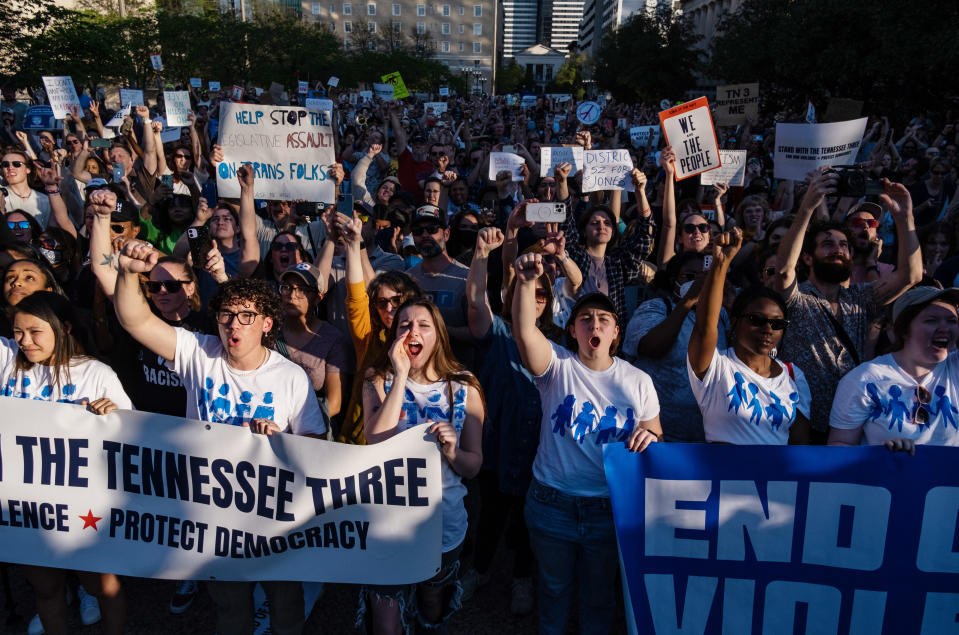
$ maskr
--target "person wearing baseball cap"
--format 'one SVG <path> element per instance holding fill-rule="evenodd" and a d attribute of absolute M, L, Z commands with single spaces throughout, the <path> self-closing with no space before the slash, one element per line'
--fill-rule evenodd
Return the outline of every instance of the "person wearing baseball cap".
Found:
<path fill-rule="evenodd" d="M 879 204 L 867 201 L 859 204 L 847 214 L 844 222 L 851 235 L 852 259 L 853 268 L 850 280 L 852 284 L 871 282 L 889 274 L 896 268 L 892 265 L 878 261 L 882 251 L 882 242 L 878 235 L 878 229 L 883 213 L 883 209 Z"/>
<path fill-rule="evenodd" d="M 959 332 L 959 287 L 943 289 L 930 286 L 917 286 L 906 292 L 894 302 L 892 309 L 894 340 L 893 351 L 857 366 L 840 380 L 830 414 L 829 445 L 857 446 L 864 440 L 869 445 L 884 445 L 891 450 L 914 453 L 916 444 L 959 446 L 959 354 L 956 349 Z"/>

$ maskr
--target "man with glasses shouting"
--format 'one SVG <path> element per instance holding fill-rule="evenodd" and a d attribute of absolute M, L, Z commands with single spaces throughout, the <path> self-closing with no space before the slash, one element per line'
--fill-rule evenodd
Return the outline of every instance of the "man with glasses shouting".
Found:
<path fill-rule="evenodd" d="M 317 438 L 327 431 L 310 382 L 304 370 L 269 348 L 276 340 L 282 318 L 280 299 L 264 280 L 234 279 L 223 284 L 210 301 L 210 310 L 217 323 L 218 335 L 202 335 L 169 325 L 151 312 L 140 288 L 139 274 L 153 269 L 160 254 L 147 244 L 135 241 L 126 244 L 120 254 L 115 296 L 116 311 L 122 326 L 140 343 L 167 360 L 180 378 L 187 394 L 186 418 L 247 427 L 254 433 L 270 435 L 284 432 Z M 208 589 L 217 606 L 217 633 L 252 632 L 254 615 L 253 596 L 254 582 L 216 582 L 209 583 Z M 304 606 L 301 582 L 264 581 L 260 583 L 266 592 L 274 633 L 301 632 L 304 621 Z"/>
<path fill-rule="evenodd" d="M 878 235 L 878 229 L 883 213 L 882 207 L 876 203 L 870 202 L 862 202 L 846 215 L 845 224 L 852 236 L 852 262 L 853 266 L 850 282 L 854 284 L 872 282 L 890 274 L 896 269 L 892 264 L 879 262 L 879 258 L 882 252 L 882 242 Z"/>

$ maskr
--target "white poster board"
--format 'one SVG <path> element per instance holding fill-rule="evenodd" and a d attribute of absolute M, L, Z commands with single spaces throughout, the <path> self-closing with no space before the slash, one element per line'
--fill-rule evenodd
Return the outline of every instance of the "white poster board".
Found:
<path fill-rule="evenodd" d="M 137 89 L 127 89 L 121 88 L 119 90 L 121 106 L 125 107 L 129 105 L 145 105 L 144 96 L 144 91 Z"/>
<path fill-rule="evenodd" d="M 49 103 L 56 119 L 61 120 L 66 118 L 74 106 L 80 109 L 80 103 L 78 97 L 72 78 L 69 76 L 43 76 L 42 78 Z"/>
<path fill-rule="evenodd" d="M 634 126 L 629 129 L 631 144 L 636 148 L 641 148 L 650 147 L 653 149 L 657 148 L 660 140 L 660 126 L 656 125 L 646 125 L 642 126 Z"/>
<path fill-rule="evenodd" d="M 118 128 L 122 125 L 123 119 L 131 113 L 132 105 L 128 104 L 116 112 L 112 118 L 105 124 L 105 127 L 112 128 Z"/>
<path fill-rule="evenodd" d="M 705 96 L 658 113 L 667 142 L 676 154 L 676 166 L 675 179 L 678 181 L 721 166 L 715 131 L 713 126 L 708 103 Z"/>
<path fill-rule="evenodd" d="M 622 149 L 614 150 L 589 150 L 584 152 L 584 165 L 582 181 L 582 192 L 588 192 L 606 190 L 616 190 L 635 191 L 630 175 L 634 167 L 628 150 Z"/>
<path fill-rule="evenodd" d="M 151 54 L 150 57 L 152 68 L 156 71 L 163 71 L 163 66 L 162 62 L 161 55 L 157 54 Z"/>
<path fill-rule="evenodd" d="M 394 101 L 394 88 L 392 84 L 388 84 L 374 83 L 373 86 L 375 97 L 383 101 Z"/>
<path fill-rule="evenodd" d="M 327 84 L 328 87 L 337 87 L 339 82 L 339 78 L 336 76 L 331 76 L 328 81 Z"/>
<path fill-rule="evenodd" d="M 431 108 L 434 115 L 438 116 L 443 113 L 447 112 L 447 102 L 426 102 L 424 105 L 424 112 L 428 112 Z"/>
<path fill-rule="evenodd" d="M 569 177 L 574 176 L 578 171 L 582 170 L 585 162 L 584 157 L 584 149 L 580 146 L 569 147 L 541 146 L 540 177 L 551 176 L 554 174 L 554 168 L 563 163 L 570 163 L 572 167 Z"/>
<path fill-rule="evenodd" d="M 172 127 L 190 126 L 188 117 L 191 111 L 190 97 L 188 91 L 164 91 L 164 101 L 167 124 Z"/>
<path fill-rule="evenodd" d="M 190 86 L 194 88 L 198 88 L 202 87 L 202 79 L 197 77 L 193 77 L 189 78 Z"/>
<path fill-rule="evenodd" d="M 490 155 L 488 177 L 491 181 L 495 181 L 496 177 L 499 172 L 506 171 L 511 172 L 513 181 L 522 181 L 523 177 L 520 171 L 520 167 L 525 164 L 524 159 L 516 154 L 503 152 L 491 152 Z"/>
<path fill-rule="evenodd" d="M 331 99 L 317 98 L 305 98 L 305 108 L 330 112 L 333 110 L 333 103 Z"/>
<path fill-rule="evenodd" d="M 334 162 L 333 138 L 329 113 L 298 107 L 262 106 L 221 101 L 219 142 L 223 149 L 224 161 L 217 166 L 217 185 L 220 195 L 227 198 L 239 198 L 240 189 L 236 174 L 237 168 L 245 164 L 253 165 L 255 173 L 255 197 L 262 199 L 297 200 L 333 203 L 336 188 L 328 170 Z"/>
<path fill-rule="evenodd" d="M 714 104 L 717 125 L 735 125 L 746 124 L 747 118 L 755 121 L 758 117 L 759 107 L 759 83 L 747 83 L 721 86 L 717 86 L 716 97 Z"/>
<path fill-rule="evenodd" d="M 221 83 L 218 81 L 209 81 L 208 85 L 210 91 L 217 91 L 221 90 Z"/>
<path fill-rule="evenodd" d="M 725 183 L 730 186 L 744 186 L 745 172 L 747 154 L 747 150 L 728 150 L 720 149 L 719 153 L 721 161 L 721 167 L 705 172 L 700 175 L 701 185 L 711 185 L 715 183 Z"/>
<path fill-rule="evenodd" d="M 821 166 L 840 166 L 853 164 L 861 143 L 867 121 L 867 117 L 853 120 L 841 122 L 813 124 L 793 124 L 779 123 L 776 127 L 776 141 L 774 157 L 774 174 L 776 178 L 796 180 L 804 180 L 808 174 Z"/>

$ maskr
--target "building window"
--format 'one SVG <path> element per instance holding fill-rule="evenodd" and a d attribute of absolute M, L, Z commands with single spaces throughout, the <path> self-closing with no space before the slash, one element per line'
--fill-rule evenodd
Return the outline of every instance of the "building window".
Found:
<path fill-rule="evenodd" d="M 374 4 L 368 4 L 367 7 L 367 14 L 370 16 L 375 16 L 376 14 L 376 5 Z"/>
<path fill-rule="evenodd" d="M 464 45 L 461 41 L 458 45 L 458 52 L 463 52 L 464 50 Z"/>
<path fill-rule="evenodd" d="M 368 49 L 371 51 L 376 51 L 377 49 L 377 44 L 376 42 L 371 40 L 368 44 Z"/>
<path fill-rule="evenodd" d="M 442 13 L 443 17 L 450 16 L 450 5 L 442 5 Z"/>
<path fill-rule="evenodd" d="M 345 33 L 352 33 L 352 25 L 351 21 L 345 21 L 343 24 L 343 28 Z"/>
<path fill-rule="evenodd" d="M 331 14 L 335 14 L 336 12 L 336 6 L 335 4 L 331 4 L 330 7 L 330 12 Z"/>
<path fill-rule="evenodd" d="M 369 22 L 368 25 L 368 29 L 369 33 L 373 33 L 375 34 L 377 32 L 376 23 L 374 22 Z"/>
<path fill-rule="evenodd" d="M 336 24 L 335 22 L 331 22 L 330 25 L 331 32 L 335 32 L 336 30 Z"/>
<path fill-rule="evenodd" d="M 482 24 L 478 23 L 474 23 L 473 26 L 473 35 L 478 36 L 482 35 Z"/>
<path fill-rule="evenodd" d="M 441 34 L 446 35 L 450 34 L 450 23 L 446 22 L 443 22 L 441 26 Z"/>
<path fill-rule="evenodd" d="M 417 16 L 425 16 L 426 14 L 426 9 L 425 5 L 421 4 L 417 5 Z"/>
<path fill-rule="evenodd" d="M 392 27 L 393 33 L 394 33 L 398 34 L 402 32 L 402 23 L 400 22 L 394 22 L 392 23 Z"/>
<path fill-rule="evenodd" d="M 446 41 L 442 41 L 441 44 L 441 52 L 445 53 L 449 53 L 450 51 L 450 42 Z"/>
<path fill-rule="evenodd" d="M 465 26 L 462 24 L 460 24 L 459 27 L 459 32 L 460 34 L 464 34 L 465 32 Z"/>
<path fill-rule="evenodd" d="M 392 15 L 395 16 L 400 16 L 401 14 L 401 5 L 399 4 L 392 4 Z"/>
<path fill-rule="evenodd" d="M 344 3 L 343 6 L 343 14 L 346 15 L 351 15 L 352 13 L 351 3 Z"/>
<path fill-rule="evenodd" d="M 478 42 L 474 42 L 473 45 L 473 53 L 477 53 L 477 54 L 482 52 L 482 44 Z"/>
<path fill-rule="evenodd" d="M 421 22 L 417 22 L 416 25 L 416 33 L 419 34 L 425 34 L 426 30 L 425 23 Z"/>
<path fill-rule="evenodd" d="M 465 14 L 465 9 L 463 6 L 459 6 L 461 7 L 458 7 L 458 14 L 461 16 Z"/>
<path fill-rule="evenodd" d="M 474 5 L 474 17 L 482 17 L 483 13 L 482 12 L 482 5 Z"/>

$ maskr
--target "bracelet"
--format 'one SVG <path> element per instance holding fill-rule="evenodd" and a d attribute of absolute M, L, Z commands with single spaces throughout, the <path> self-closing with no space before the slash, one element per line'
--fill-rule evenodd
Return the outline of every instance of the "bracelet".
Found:
<path fill-rule="evenodd" d="M 61 190 L 58 186 L 57 188 L 53 190 L 49 190 L 45 189 L 45 193 L 49 196 L 52 195 L 56 195 L 60 194 Z"/>
<path fill-rule="evenodd" d="M 565 265 L 568 260 L 569 260 L 569 256 L 568 252 L 564 251 L 564 255 L 563 259 L 559 261 L 561 265 Z"/>

